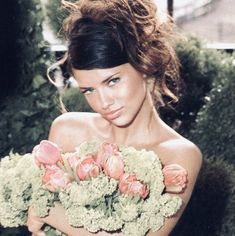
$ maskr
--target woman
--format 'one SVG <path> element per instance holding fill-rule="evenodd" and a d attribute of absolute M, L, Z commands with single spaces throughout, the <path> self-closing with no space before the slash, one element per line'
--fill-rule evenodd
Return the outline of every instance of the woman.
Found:
<path fill-rule="evenodd" d="M 156 7 L 151 0 L 81 0 L 77 3 L 63 2 L 65 6 L 71 10 L 71 15 L 65 20 L 65 30 L 68 42 L 68 51 L 66 55 L 66 62 L 70 73 L 76 80 L 87 101 L 95 113 L 68 112 L 58 117 L 53 123 L 50 130 L 49 139 L 57 144 L 65 152 L 75 151 L 75 147 L 84 141 L 91 140 L 107 141 L 113 143 L 130 145 L 138 149 L 144 148 L 155 152 L 160 158 L 164 166 L 175 162 L 184 167 L 188 173 L 188 180 L 187 187 L 183 193 L 179 194 L 183 200 L 183 205 L 178 213 L 173 217 L 167 219 L 163 227 L 157 232 L 149 232 L 148 235 L 161 236 L 168 235 L 175 226 L 190 198 L 201 164 L 201 153 L 195 145 L 177 133 L 163 122 L 155 109 L 155 105 L 159 106 L 164 105 L 164 98 L 169 97 L 173 100 L 177 100 L 171 88 L 177 88 L 178 68 L 178 62 L 170 41 L 172 23 L 159 21 Z M 66 222 L 65 211 L 60 205 L 56 205 L 45 218 L 38 218 L 31 208 L 29 212 L 28 226 L 33 235 L 43 235 L 41 228 L 44 222 L 64 232 L 68 235 L 94 235 L 82 228 L 73 228 Z M 102 231 L 96 235 L 110 235 L 109 233 Z M 122 235 L 117 232 L 113 235 Z"/>

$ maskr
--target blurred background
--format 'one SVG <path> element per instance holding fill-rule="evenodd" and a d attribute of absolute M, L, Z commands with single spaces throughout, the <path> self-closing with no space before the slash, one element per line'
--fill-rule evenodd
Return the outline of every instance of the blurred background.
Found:
<path fill-rule="evenodd" d="M 200 0 L 196 1 L 192 0 L 183 0 L 165 1 L 155 0 L 160 5 L 162 10 L 167 9 L 167 3 L 172 2 L 173 8 L 173 15 L 175 20 L 177 24 L 183 31 L 188 32 L 198 37 L 207 39 L 211 43 L 231 43 L 234 49 L 235 35 L 235 17 L 234 13 L 235 9 L 234 0 Z"/>
<path fill-rule="evenodd" d="M 171 107 L 160 108 L 159 112 L 162 118 L 177 131 L 197 144 L 202 151 L 204 159 L 203 166 L 190 202 L 183 216 L 171 236 L 226 236 L 235 235 L 235 171 L 234 167 L 235 159 L 235 101 L 235 4 L 235 0 L 155 0 L 163 21 L 168 12 L 173 17 L 179 31 L 185 35 L 185 39 L 176 43 L 176 51 L 180 59 L 182 84 L 179 96 L 179 102 Z M 63 101 L 68 111 L 91 111 L 84 98 L 75 85 L 63 66 L 55 66 L 52 74 L 58 85 L 58 89 L 49 82 L 46 76 L 46 71 L 48 67 L 62 56 L 66 49 L 60 30 L 61 24 L 67 14 L 60 6 L 60 0 L 10 0 L 1 2 L 0 15 L 0 157 L 6 156 L 10 151 L 22 153 L 31 152 L 33 147 L 41 140 L 47 138 L 50 125 L 54 118 L 61 114 L 59 95 L 63 96 Z M 29 235 L 25 227 L 6 229 L 0 227 L 0 235 Z"/>

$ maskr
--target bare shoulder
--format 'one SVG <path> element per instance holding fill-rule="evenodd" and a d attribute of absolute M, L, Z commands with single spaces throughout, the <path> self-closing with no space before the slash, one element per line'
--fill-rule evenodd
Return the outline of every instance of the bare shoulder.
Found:
<path fill-rule="evenodd" d="M 159 141 L 152 146 L 154 146 L 154 150 L 161 160 L 164 166 L 165 165 L 173 163 L 179 164 L 183 166 L 188 166 L 189 168 L 193 166 L 197 170 L 199 170 L 201 166 L 202 160 L 202 156 L 201 152 L 197 146 L 194 143 L 187 139 L 182 136 L 165 123 L 164 121 L 160 120 L 159 132 L 156 138 Z"/>
<path fill-rule="evenodd" d="M 178 164 L 185 168 L 188 173 L 188 184 L 186 192 L 185 190 L 186 195 L 190 196 L 197 178 L 199 172 L 202 164 L 202 156 L 201 152 L 197 146 L 195 144 L 181 136 L 173 138 L 172 138 L 163 142 L 159 145 L 158 144 L 157 153 L 163 164 L 163 165 L 174 164 Z"/>
<path fill-rule="evenodd" d="M 157 152 L 158 154 L 161 158 L 164 163 L 164 164 L 168 164 L 176 162 L 179 163 L 185 163 L 190 163 L 194 165 L 196 168 L 196 166 L 200 167 L 201 165 L 202 160 L 202 156 L 201 152 L 197 146 L 192 142 L 187 139 L 180 136 L 181 137 L 177 137 L 169 139 L 159 144 L 157 148 Z"/>
<path fill-rule="evenodd" d="M 180 209 L 177 214 L 170 218 L 166 219 L 164 226 L 158 231 L 154 233 L 152 232 L 149 233 L 148 236 L 166 236 L 170 233 L 177 223 L 183 212 L 188 203 L 193 191 L 202 162 L 202 155 L 199 149 L 195 144 L 184 138 L 180 136 L 176 136 L 173 138 L 171 138 L 159 144 L 156 150 L 157 154 L 162 161 L 163 165 L 174 164 L 178 164 L 185 168 L 187 172 L 187 184 L 185 189 L 183 193 L 177 194 L 183 199 L 183 203 Z"/>
<path fill-rule="evenodd" d="M 90 131 L 90 127 L 92 123 L 95 118 L 96 113 L 76 112 L 69 112 L 61 115 L 56 118 L 52 123 L 49 134 L 49 140 L 55 143 L 60 147 L 61 147 L 64 152 L 73 151 L 75 147 L 79 145 L 82 142 L 88 139 Z"/>

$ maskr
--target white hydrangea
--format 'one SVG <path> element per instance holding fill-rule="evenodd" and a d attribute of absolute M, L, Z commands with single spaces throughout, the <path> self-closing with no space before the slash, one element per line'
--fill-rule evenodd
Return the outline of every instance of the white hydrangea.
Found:
<path fill-rule="evenodd" d="M 101 174 L 96 178 L 94 178 L 90 180 L 77 182 L 73 182 L 67 187 L 65 191 L 61 191 L 60 195 L 60 200 L 64 203 L 66 208 L 68 208 L 68 206 L 79 205 L 83 206 L 88 205 L 95 205 L 97 201 L 103 200 L 102 199 L 106 196 L 111 195 L 117 188 L 117 181 L 106 176 Z"/>
<path fill-rule="evenodd" d="M 163 216 L 166 217 L 172 216 L 175 212 L 179 210 L 179 209 L 182 204 L 182 200 L 181 198 L 176 196 L 174 197 L 173 197 L 169 194 L 163 194 L 160 198 L 159 200 L 160 204 L 160 211 Z"/>
<path fill-rule="evenodd" d="M 80 146 L 76 148 L 76 150 L 78 154 L 78 156 L 82 157 L 86 155 L 87 154 L 92 154 L 96 152 L 98 148 L 99 145 L 98 142 L 92 141 L 90 142 L 84 142 L 79 145 Z"/>
<path fill-rule="evenodd" d="M 25 225 L 27 217 L 27 210 L 29 206 L 33 205 L 36 211 L 39 216 L 45 216 L 48 214 L 49 208 L 53 205 L 48 203 L 54 201 L 54 195 L 47 190 L 43 188 L 41 180 L 42 172 L 35 164 L 32 154 L 26 154 L 22 156 L 18 154 L 11 153 L 10 155 L 6 157 L 1 160 L 0 171 L 0 224 L 7 227 L 16 227 L 20 225 Z"/>
<path fill-rule="evenodd" d="M 111 216 L 106 217 L 101 219 L 99 223 L 102 229 L 108 231 L 115 231 L 121 229 L 123 225 L 123 222 L 117 214 L 113 213 L 113 215 Z"/>
<path fill-rule="evenodd" d="M 120 150 L 122 154 L 126 173 L 135 173 L 138 180 L 142 181 L 148 186 L 149 194 L 145 200 L 137 196 L 133 197 L 121 194 L 118 189 L 118 181 L 109 177 L 102 173 L 96 178 L 92 178 L 88 180 L 70 183 L 65 190 L 61 190 L 57 193 L 52 193 L 43 186 L 42 182 L 42 178 L 44 171 L 37 167 L 34 161 L 32 154 L 20 155 L 11 153 L 8 157 L 3 158 L 0 163 L 0 224 L 9 227 L 15 227 L 26 223 L 28 206 L 33 206 L 39 216 L 43 217 L 47 215 L 50 209 L 56 201 L 64 207 L 68 221 L 73 227 L 83 227 L 93 233 L 103 230 L 111 232 L 118 230 L 128 236 L 144 236 L 149 230 L 154 231 L 159 230 L 164 224 L 165 218 L 173 215 L 178 211 L 183 201 L 177 196 L 163 193 L 164 188 L 161 162 L 154 152 L 144 150 L 138 151 L 132 147 L 121 146 Z M 89 153 L 95 154 L 99 146 L 97 142 L 86 142 L 77 147 L 77 153 L 81 157 Z M 47 228 L 48 232 L 52 229 Z"/>
<path fill-rule="evenodd" d="M 67 209 L 66 210 L 66 216 L 68 220 L 69 224 L 75 227 L 82 227 L 83 225 L 83 220 L 84 216 L 86 213 L 86 208 L 82 206 L 78 206 L 74 205 L 76 206 L 70 207 Z"/>

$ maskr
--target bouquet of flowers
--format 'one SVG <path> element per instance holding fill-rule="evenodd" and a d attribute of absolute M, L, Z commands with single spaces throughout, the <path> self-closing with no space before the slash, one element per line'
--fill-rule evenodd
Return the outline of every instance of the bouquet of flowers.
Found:
<path fill-rule="evenodd" d="M 7 227 L 15 227 L 26 224 L 28 208 L 32 205 L 38 216 L 43 217 L 49 214 L 50 207 L 59 202 L 65 208 L 68 223 L 75 227 L 83 227 L 91 232 L 98 232 L 99 230 L 112 231 L 120 230 L 124 235 L 143 236 L 150 230 L 157 231 L 164 225 L 165 218 L 174 215 L 180 208 L 182 201 L 180 197 L 166 192 L 180 192 L 185 188 L 187 172 L 181 166 L 174 164 L 169 165 L 163 168 L 161 162 L 154 152 L 145 150 L 138 150 L 129 146 L 120 146 L 110 143 L 84 142 L 72 153 L 62 153 L 55 143 L 44 140 L 34 148 L 32 153 L 21 155 L 11 153 L 6 157 L 2 158 L 0 165 L 0 225 Z"/>

